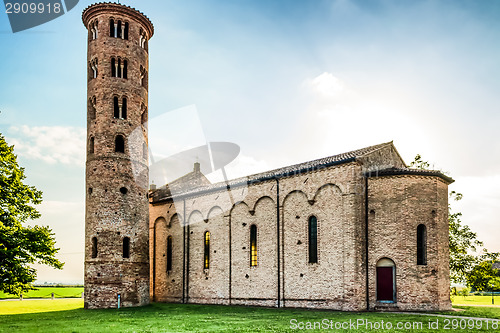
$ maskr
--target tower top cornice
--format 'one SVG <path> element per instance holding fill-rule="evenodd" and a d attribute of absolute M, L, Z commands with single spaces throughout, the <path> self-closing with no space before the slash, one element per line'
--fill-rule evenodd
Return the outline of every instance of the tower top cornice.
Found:
<path fill-rule="evenodd" d="M 121 14 L 132 18 L 138 21 L 143 24 L 147 31 L 149 38 L 153 37 L 154 31 L 154 27 L 152 23 L 148 17 L 143 13 L 132 7 L 120 4 L 108 2 L 103 2 L 90 5 L 83 11 L 82 16 L 82 20 L 85 27 L 88 27 L 89 22 L 96 16 L 106 12 L 110 14 Z"/>

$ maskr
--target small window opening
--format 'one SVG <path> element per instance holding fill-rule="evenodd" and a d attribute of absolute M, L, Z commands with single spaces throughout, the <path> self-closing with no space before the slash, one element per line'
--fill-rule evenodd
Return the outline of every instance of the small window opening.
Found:
<path fill-rule="evenodd" d="M 417 228 L 417 265 L 426 265 L 427 263 L 427 239 L 426 226 L 422 224 L 420 224 Z"/>
<path fill-rule="evenodd" d="M 168 236 L 167 239 L 167 259 L 166 257 L 167 263 L 167 271 L 169 271 L 169 273 L 172 269 L 172 236 Z"/>
<path fill-rule="evenodd" d="M 122 187 L 121 186 L 120 191 L 122 194 L 127 194 L 128 193 L 128 189 L 126 187 Z"/>
<path fill-rule="evenodd" d="M 309 218 L 308 233 L 308 241 L 309 259 L 309 263 L 317 263 L 318 261 L 317 235 L 317 219 L 314 215 Z"/>
<path fill-rule="evenodd" d="M 130 238 L 128 237 L 124 237 L 123 240 L 123 258 L 129 258 L 130 256 Z"/>
<path fill-rule="evenodd" d="M 94 144 L 95 140 L 93 136 L 91 138 L 90 136 L 89 147 L 89 152 L 90 154 L 94 154 Z"/>
<path fill-rule="evenodd" d="M 115 139 L 115 152 L 125 153 L 125 148 L 124 137 L 121 135 L 117 135 Z"/>
<path fill-rule="evenodd" d="M 94 237 L 92 239 L 92 255 L 91 253 L 92 258 L 96 258 L 98 253 L 97 243 L 97 239 L 98 238 Z"/>
<path fill-rule="evenodd" d="M 250 228 L 250 266 L 252 267 L 257 266 L 257 226 L 253 224 Z"/>
<path fill-rule="evenodd" d="M 209 269 L 210 263 L 210 232 L 206 231 L 204 234 L 204 269 Z"/>

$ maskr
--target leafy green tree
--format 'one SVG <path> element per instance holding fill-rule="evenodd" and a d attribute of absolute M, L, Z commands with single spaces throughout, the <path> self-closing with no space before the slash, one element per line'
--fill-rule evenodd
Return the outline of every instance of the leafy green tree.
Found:
<path fill-rule="evenodd" d="M 18 295 L 29 290 L 34 289 L 32 284 L 36 278 L 36 271 L 30 264 L 38 263 L 61 269 L 64 264 L 54 257 L 59 249 L 55 247 L 55 240 L 51 228 L 35 225 L 27 225 L 29 220 L 39 219 L 40 213 L 32 206 L 42 203 L 42 192 L 33 187 L 22 183 L 25 178 L 24 169 L 18 165 L 13 146 L 8 145 L 1 133 L 0 135 L 0 291 Z"/>
<path fill-rule="evenodd" d="M 467 281 L 467 285 L 474 289 L 478 291 L 484 291 L 491 290 L 490 281 L 495 281 L 492 279 L 496 278 L 495 273 L 492 268 L 492 263 L 489 261 L 483 261 L 474 266 L 471 271 L 467 275 L 466 279 Z"/>
<path fill-rule="evenodd" d="M 496 276 L 489 281 L 488 287 L 490 288 L 490 290 L 496 291 L 500 291 L 500 277 Z"/>

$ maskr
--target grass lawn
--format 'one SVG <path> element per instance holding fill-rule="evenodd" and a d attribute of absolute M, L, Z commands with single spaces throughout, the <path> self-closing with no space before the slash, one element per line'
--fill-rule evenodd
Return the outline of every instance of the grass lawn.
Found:
<path fill-rule="evenodd" d="M 81 294 L 84 290 L 84 287 L 38 287 L 37 290 L 32 290 L 25 294 L 23 294 L 23 298 L 51 298 L 51 293 L 54 293 L 56 298 L 62 297 L 67 298 L 73 297 L 80 298 Z M 0 292 L 0 299 L 19 298 L 19 297 L 15 295 L 7 294 Z"/>
<path fill-rule="evenodd" d="M 453 304 L 473 305 L 487 305 L 491 306 L 492 304 L 492 297 L 490 296 L 454 296 L 452 300 Z M 494 299 L 495 305 L 500 305 L 500 297 L 499 295 L 495 295 Z"/>
<path fill-rule="evenodd" d="M 293 309 L 271 309 L 265 308 L 171 304 L 156 303 L 140 308 L 97 310 L 82 310 L 83 302 L 79 299 L 71 300 L 46 300 L 0 301 L 0 332 L 25 332 L 295 332 L 299 329 L 291 329 L 291 321 L 307 323 L 322 322 L 344 323 L 345 329 L 319 329 L 305 331 L 364 332 L 448 332 L 453 329 L 450 321 L 449 330 L 444 330 L 445 318 L 404 314 L 372 313 L 352 313 L 328 311 Z M 485 317 L 500 319 L 500 308 L 474 307 L 462 307 L 465 311 L 449 313 L 455 315 Z M 494 329 L 483 322 L 470 321 L 472 325 L 483 324 L 480 330 L 475 325 L 473 329 L 457 330 L 461 332 L 500 332 L 500 324 Z M 373 330 L 363 324 L 355 329 L 348 329 L 350 320 L 356 325 L 358 320 L 365 320 L 373 324 Z M 440 329 L 429 329 L 429 322 L 438 322 Z M 374 329 L 383 322 L 385 327 L 392 324 L 392 329 Z M 408 327 L 397 329 L 399 323 Z"/>

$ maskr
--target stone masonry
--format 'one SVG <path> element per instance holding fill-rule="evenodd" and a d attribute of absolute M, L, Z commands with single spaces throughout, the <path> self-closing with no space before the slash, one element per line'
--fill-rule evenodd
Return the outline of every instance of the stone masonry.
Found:
<path fill-rule="evenodd" d="M 323 308 L 349 311 L 374 310 L 443 310 L 451 308 L 449 293 L 447 198 L 447 185 L 454 181 L 439 172 L 408 169 L 393 144 L 389 142 L 347 153 L 217 184 L 207 184 L 198 167 L 182 178 L 190 180 L 190 185 L 173 195 L 170 187 L 179 186 L 178 181 L 150 192 L 150 220 L 151 296 L 154 301 L 167 302 L 253 305 L 259 306 Z M 395 296 L 389 300 L 379 300 L 377 266 L 384 258 L 395 264 L 392 270 L 395 278 L 390 287 Z M 308 263 L 308 221 L 313 216 L 317 218 L 317 263 Z M 424 265 L 417 265 L 417 226 L 426 225 L 425 251 L 427 260 Z M 257 266 L 250 266 L 250 228 L 253 224 L 257 227 Z M 204 235 L 207 230 L 210 234 L 209 269 L 204 268 Z M 169 236 L 172 241 L 170 260 L 166 242 Z M 167 259 L 171 261 L 171 269 L 167 269 Z M 196 184 L 192 179 L 204 179 Z"/>
<path fill-rule="evenodd" d="M 85 257 L 85 308 L 108 308 L 117 307 L 120 298 L 120 306 L 136 306 L 149 304 L 149 245 L 148 222 L 149 218 L 147 192 L 148 178 L 147 131 L 147 110 L 148 100 L 147 77 L 148 59 L 147 42 L 153 35 L 153 25 L 146 16 L 132 8 L 114 3 L 98 3 L 86 8 L 83 13 L 83 22 L 88 31 L 88 89 L 86 192 Z"/>

